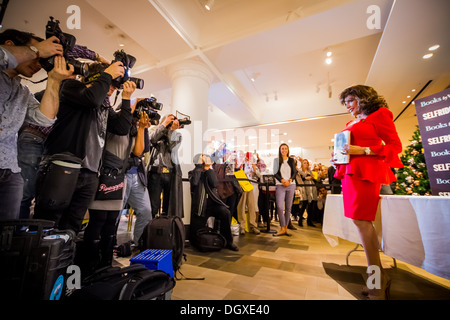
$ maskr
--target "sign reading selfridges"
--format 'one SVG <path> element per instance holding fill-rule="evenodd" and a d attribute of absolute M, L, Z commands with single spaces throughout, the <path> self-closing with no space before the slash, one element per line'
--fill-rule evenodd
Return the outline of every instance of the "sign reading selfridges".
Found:
<path fill-rule="evenodd" d="M 415 100 L 415 105 L 422 141 L 431 189 L 433 195 L 444 196 L 450 196 L 450 87 L 441 92 L 427 97 Z"/>

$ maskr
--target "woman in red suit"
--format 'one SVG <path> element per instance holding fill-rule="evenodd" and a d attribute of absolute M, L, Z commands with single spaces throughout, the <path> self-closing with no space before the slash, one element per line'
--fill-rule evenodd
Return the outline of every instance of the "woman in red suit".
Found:
<path fill-rule="evenodd" d="M 383 271 L 379 254 L 379 245 L 377 235 L 372 223 L 375 219 L 382 184 L 389 184 L 397 179 L 390 168 L 400 168 L 404 166 L 397 155 L 402 151 L 402 145 L 397 133 L 393 120 L 393 114 L 388 108 L 386 101 L 372 87 L 361 85 L 357 85 L 345 89 L 340 95 L 340 101 L 356 119 L 348 123 L 345 129 L 351 132 L 350 144 L 345 145 L 342 152 L 351 156 L 348 164 L 337 164 L 335 177 L 341 179 L 342 185 L 345 216 L 352 219 L 358 229 L 365 252 L 367 261 L 369 266 L 378 266 L 381 271 L 381 287 L 373 289 L 366 289 L 366 293 L 370 299 L 388 299 L 390 280 L 385 271 Z"/>

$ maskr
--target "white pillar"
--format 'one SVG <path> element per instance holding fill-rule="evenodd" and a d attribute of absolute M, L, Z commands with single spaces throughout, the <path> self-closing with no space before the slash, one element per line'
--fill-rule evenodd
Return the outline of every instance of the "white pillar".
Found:
<path fill-rule="evenodd" d="M 182 134 L 182 143 L 178 153 L 183 178 L 188 178 L 188 172 L 194 168 L 193 160 L 194 154 L 205 152 L 206 143 L 203 139 L 204 132 L 208 129 L 208 112 L 209 90 L 210 85 L 213 79 L 213 75 L 206 65 L 200 61 L 192 60 L 187 60 L 168 67 L 167 70 L 171 78 L 172 84 L 172 107 L 170 113 L 176 115 L 176 110 L 189 116 L 192 123 L 179 130 Z M 190 215 L 191 199 L 189 182 L 183 182 L 183 197 L 184 217 L 183 221 L 186 225 L 190 224 Z"/>
<path fill-rule="evenodd" d="M 213 79 L 213 75 L 206 65 L 202 62 L 194 60 L 187 60 L 168 67 L 168 71 L 172 82 L 172 106 L 171 113 L 175 115 L 177 110 L 180 112 L 190 116 L 192 123 L 186 126 L 181 131 L 183 135 L 183 143 L 179 155 L 180 161 L 183 169 L 184 165 L 189 164 L 192 168 L 192 159 L 195 154 L 205 151 L 206 143 L 203 139 L 203 134 L 208 128 L 208 112 L 209 90 L 210 85 Z"/>

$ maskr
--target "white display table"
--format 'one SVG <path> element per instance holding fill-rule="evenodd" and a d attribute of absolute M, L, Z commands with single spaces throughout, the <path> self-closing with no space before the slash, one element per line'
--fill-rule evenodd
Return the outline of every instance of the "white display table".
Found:
<path fill-rule="evenodd" d="M 419 267 L 431 273 L 450 280 L 450 197 L 424 196 L 402 196 L 382 195 L 374 225 L 385 255 Z M 352 221 L 344 216 L 342 195 L 335 195 L 329 194 L 327 198 L 324 212 L 323 233 L 331 246 L 337 246 L 339 238 L 360 244 L 360 239 L 358 231 Z"/>

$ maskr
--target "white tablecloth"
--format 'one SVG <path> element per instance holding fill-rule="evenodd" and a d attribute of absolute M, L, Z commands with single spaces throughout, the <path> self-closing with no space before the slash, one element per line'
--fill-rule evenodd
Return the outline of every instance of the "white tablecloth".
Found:
<path fill-rule="evenodd" d="M 342 195 L 328 194 L 326 200 L 324 212 L 323 226 L 322 230 L 324 235 L 332 247 L 339 245 L 339 238 L 347 240 L 356 243 L 361 244 L 360 237 L 358 230 L 351 219 L 345 217 L 344 214 L 343 199 Z M 379 239 L 379 243 L 381 243 L 382 226 L 381 221 L 380 206 L 378 206 L 376 218 L 374 224 Z"/>
<path fill-rule="evenodd" d="M 423 197 L 382 195 L 376 219 L 374 224 L 385 254 L 391 257 L 422 268 L 431 273 L 450 280 L 450 197 Z M 324 215 L 323 232 L 330 245 L 336 246 L 339 238 L 360 244 L 359 234 L 351 219 L 345 218 L 343 209 L 342 195 L 328 195 Z"/>

